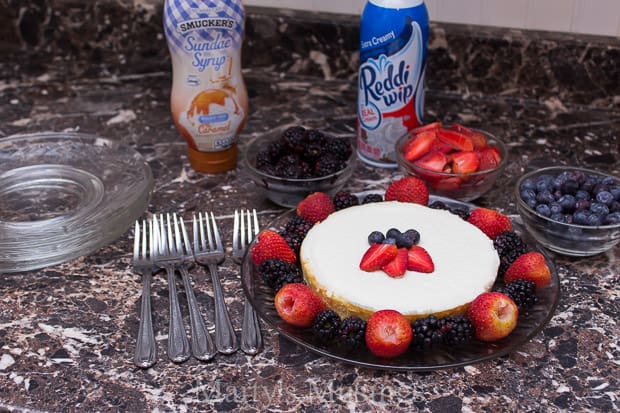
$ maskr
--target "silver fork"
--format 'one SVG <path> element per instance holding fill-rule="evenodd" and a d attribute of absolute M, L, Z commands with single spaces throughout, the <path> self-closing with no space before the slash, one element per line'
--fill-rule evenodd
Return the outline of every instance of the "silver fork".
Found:
<path fill-rule="evenodd" d="M 153 231 L 153 222 L 149 220 L 148 231 L 147 230 L 147 221 L 142 220 L 142 230 L 139 221 L 135 221 L 133 260 L 133 269 L 142 275 L 142 282 L 143 280 L 141 303 L 139 327 L 134 358 L 134 364 L 139 367 L 146 368 L 155 364 L 157 355 L 157 351 L 152 320 L 150 290 L 152 275 L 155 269 L 154 260 L 154 253 L 155 243 Z"/>
<path fill-rule="evenodd" d="M 202 316 L 191 284 L 191 277 L 187 268 L 189 262 L 193 261 L 193 254 L 183 219 L 175 213 L 173 217 L 176 246 L 177 250 L 181 252 L 182 256 L 182 261 L 177 267 L 181 274 L 185 289 L 188 303 L 190 319 L 191 335 L 191 345 L 193 357 L 204 361 L 212 359 L 217 353 Z M 182 233 L 183 243 L 181 241 L 181 235 Z M 179 225 L 181 229 L 179 232 Z"/>
<path fill-rule="evenodd" d="M 224 299 L 217 266 L 223 262 L 225 258 L 225 252 L 213 213 L 210 214 L 211 224 L 207 213 L 203 214 L 199 213 L 197 218 L 193 215 L 194 254 L 194 258 L 199 264 L 208 266 L 212 278 L 215 312 L 215 344 L 218 351 L 224 354 L 232 354 L 238 349 L 237 338 L 231 323 L 225 303 Z"/>
<path fill-rule="evenodd" d="M 190 357 L 190 353 L 189 342 L 184 327 L 177 294 L 175 274 L 175 265 L 182 260 L 182 254 L 177 250 L 173 239 L 171 223 L 169 214 L 167 214 L 167 226 L 164 222 L 163 214 L 160 214 L 159 224 L 156 216 L 153 217 L 154 225 L 159 233 L 159 241 L 155 256 L 155 263 L 160 267 L 166 269 L 169 290 L 170 312 L 169 332 L 168 341 L 168 355 L 171 360 L 175 362 L 182 362 L 186 360 Z"/>
<path fill-rule="evenodd" d="M 234 215 L 232 255 L 234 262 L 241 266 L 247 246 L 251 241 L 259 232 L 259 226 L 255 208 L 251 217 L 249 210 L 245 211 L 245 219 L 244 216 L 244 210 L 239 211 L 235 210 Z M 257 354 L 262 346 L 262 338 L 259 321 L 255 311 L 246 296 L 244 302 L 244 311 L 241 338 L 241 348 L 246 354 L 253 355 Z"/>

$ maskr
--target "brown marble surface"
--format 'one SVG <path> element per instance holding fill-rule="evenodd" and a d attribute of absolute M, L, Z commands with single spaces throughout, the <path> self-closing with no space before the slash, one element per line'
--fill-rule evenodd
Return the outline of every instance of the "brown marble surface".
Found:
<path fill-rule="evenodd" d="M 591 258 L 570 258 L 552 254 L 561 282 L 560 304 L 553 318 L 540 334 L 507 356 L 466 367 L 423 373 L 394 373 L 360 368 L 318 356 L 294 345 L 263 324 L 265 349 L 254 358 L 239 352 L 204 363 L 192 359 L 178 366 L 166 358 L 168 294 L 164 276 L 156 277 L 153 287 L 153 307 L 159 353 L 157 365 L 144 371 L 132 365 L 140 299 L 140 277 L 131 271 L 132 230 L 113 243 L 80 259 L 36 271 L 0 275 L 0 410 L 29 411 L 370 411 L 612 411 L 620 404 L 618 384 L 620 358 L 618 317 L 619 247 Z M 185 145 L 170 121 L 168 101 L 170 86 L 169 62 L 160 30 L 161 1 L 110 2 L 42 1 L 0 1 L 1 19 L 17 24 L 2 25 L 0 79 L 0 137 L 18 133 L 55 130 L 95 133 L 129 144 L 145 156 L 155 176 L 155 188 L 146 213 L 176 211 L 188 217 L 195 211 L 214 211 L 230 250 L 233 207 L 256 207 L 263 226 L 283 211 L 256 191 L 242 165 L 223 175 L 202 175 L 190 170 Z M 617 39 L 588 38 L 443 25 L 433 25 L 425 120 L 458 121 L 487 129 L 507 141 L 511 152 L 510 164 L 494 189 L 475 203 L 516 214 L 512 188 L 525 169 L 546 164 L 572 164 L 620 175 L 619 137 L 620 133 L 620 49 Z M 352 131 L 355 124 L 356 21 L 352 18 L 252 10 L 249 19 L 243 70 L 250 95 L 250 116 L 239 145 L 277 125 L 296 124 Z M 240 328 L 243 291 L 235 265 L 229 258 L 222 267 L 225 293 L 235 327 Z M 382 189 L 401 172 L 372 168 L 360 163 L 347 189 Z M 211 283 L 202 268 L 195 268 L 196 293 L 212 330 Z M 129 111 L 120 123 L 109 122 L 122 111 Z"/>

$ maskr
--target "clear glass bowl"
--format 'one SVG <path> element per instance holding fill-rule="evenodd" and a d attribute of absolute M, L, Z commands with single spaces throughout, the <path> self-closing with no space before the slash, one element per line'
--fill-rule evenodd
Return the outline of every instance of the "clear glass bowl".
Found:
<path fill-rule="evenodd" d="M 492 188 L 498 176 L 501 175 L 507 164 L 508 152 L 506 145 L 499 139 L 490 133 L 477 129 L 472 130 L 484 134 L 489 144 L 498 148 L 502 157 L 501 161 L 497 168 L 465 174 L 438 172 L 421 167 L 405 159 L 403 149 L 405 145 L 411 137 L 411 132 L 404 135 L 399 138 L 396 143 L 396 155 L 397 161 L 401 169 L 409 175 L 415 176 L 421 179 L 426 183 L 430 193 L 436 195 L 463 201 L 470 201 L 480 197 Z"/>
<path fill-rule="evenodd" d="M 268 199 L 278 205 L 291 208 L 296 207 L 298 203 L 311 193 L 322 192 L 332 196 L 344 187 L 345 183 L 350 179 L 355 168 L 357 156 L 352 144 L 351 147 L 351 154 L 343 169 L 335 173 L 317 178 L 297 179 L 283 178 L 268 174 L 256 168 L 256 154 L 268 143 L 278 139 L 283 131 L 282 129 L 277 129 L 267 134 L 253 139 L 247 146 L 245 153 L 244 161 L 251 178 L 262 191 Z M 352 137 L 348 136 L 349 142 Z"/>
<path fill-rule="evenodd" d="M 47 133 L 9 136 L 0 140 L 0 273 L 26 271 L 60 263 L 91 252 L 113 241 L 125 232 L 147 207 L 153 184 L 151 169 L 141 155 L 131 148 L 101 137 L 72 133 Z"/>
<path fill-rule="evenodd" d="M 598 254 L 610 249 L 620 242 L 620 224 L 593 226 L 588 226 L 564 223 L 553 220 L 538 213 L 527 205 L 521 198 L 519 189 L 523 181 L 527 179 L 535 180 L 540 176 L 546 174 L 554 177 L 565 171 L 580 171 L 586 174 L 606 177 L 610 175 L 592 170 L 577 167 L 561 166 L 552 166 L 525 173 L 518 181 L 515 188 L 515 195 L 518 212 L 526 229 L 535 239 L 539 243 L 550 250 L 567 256 L 590 256 Z"/>

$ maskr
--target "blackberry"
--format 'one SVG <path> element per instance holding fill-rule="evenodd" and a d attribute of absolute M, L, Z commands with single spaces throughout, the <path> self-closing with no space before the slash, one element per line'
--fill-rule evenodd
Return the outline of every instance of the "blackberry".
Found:
<path fill-rule="evenodd" d="M 430 348 L 438 345 L 443 342 L 443 335 L 441 330 L 443 322 L 432 315 L 428 316 L 428 317 L 417 319 L 412 326 L 413 334 L 413 339 L 412 343 L 414 347 L 421 350 Z"/>
<path fill-rule="evenodd" d="M 461 346 L 467 343 L 472 339 L 474 331 L 471 321 L 466 316 L 452 316 L 450 317 L 446 317 L 442 319 L 442 324 L 441 331 L 443 335 L 443 342 L 447 345 L 453 347 Z"/>
<path fill-rule="evenodd" d="M 341 323 L 341 318 L 335 311 L 328 309 L 320 312 L 316 317 L 312 325 L 312 330 L 315 336 L 322 342 L 326 343 L 332 340 L 338 334 Z"/>
<path fill-rule="evenodd" d="M 303 279 L 297 267 L 294 268 L 297 269 L 293 272 L 287 272 L 280 275 L 276 281 L 274 286 L 274 290 L 276 293 L 285 285 L 293 283 L 303 283 Z"/>
<path fill-rule="evenodd" d="M 324 154 L 318 158 L 314 169 L 315 175 L 318 177 L 329 175 L 335 173 L 343 168 L 343 162 L 338 159 L 332 154 Z"/>
<path fill-rule="evenodd" d="M 338 191 L 333 197 L 333 202 L 336 210 L 339 210 L 354 206 L 359 204 L 359 200 L 358 197 L 347 191 Z"/>
<path fill-rule="evenodd" d="M 508 267 L 521 255 L 527 252 L 528 250 L 525 244 L 519 236 L 515 232 L 509 231 L 505 231 L 496 237 L 493 242 L 495 248 L 498 253 L 500 260 L 500 265 L 498 273 L 499 276 L 503 276 Z"/>
<path fill-rule="evenodd" d="M 460 216 L 463 220 L 467 221 L 469 217 L 470 213 L 470 212 L 467 208 L 451 207 L 452 208 L 448 208 L 448 211 L 455 215 Z"/>
<path fill-rule="evenodd" d="M 536 285 L 533 281 L 521 279 L 517 279 L 505 285 L 500 291 L 510 297 L 517 305 L 520 312 L 525 311 L 530 308 L 538 302 L 538 298 L 535 293 L 536 289 Z"/>
<path fill-rule="evenodd" d="M 448 207 L 444 202 L 440 201 L 433 201 L 432 203 L 428 205 L 429 208 L 434 209 L 438 209 L 447 210 L 448 208 Z"/>
<path fill-rule="evenodd" d="M 296 216 L 289 221 L 285 224 L 284 233 L 292 233 L 304 238 L 309 230 L 312 228 L 312 224 L 307 221 L 302 217 Z"/>
<path fill-rule="evenodd" d="M 362 204 L 374 203 L 379 202 L 383 202 L 383 196 L 379 194 L 369 194 L 365 196 L 362 201 Z"/>
<path fill-rule="evenodd" d="M 289 128 L 284 131 L 282 135 L 282 139 L 288 148 L 295 152 L 300 153 L 304 152 L 306 144 L 306 131 L 304 127 L 299 126 L 295 126 Z"/>
<path fill-rule="evenodd" d="M 354 317 L 349 317 L 342 320 L 338 333 L 339 339 L 347 349 L 354 350 L 360 347 L 365 341 L 366 322 L 359 317 L 353 316 Z"/>
<path fill-rule="evenodd" d="M 279 159 L 282 155 L 283 151 L 283 144 L 279 141 L 275 141 L 269 143 L 266 147 L 260 150 L 257 154 L 256 161 L 256 165 L 257 169 L 265 171 L 265 168 L 272 167 Z"/>
<path fill-rule="evenodd" d="M 339 138 L 330 138 L 326 143 L 324 147 L 324 153 L 334 154 L 338 160 L 345 161 L 350 157 L 352 152 L 351 145 L 347 139 Z"/>
<path fill-rule="evenodd" d="M 275 167 L 277 176 L 285 178 L 297 178 L 299 175 L 299 170 L 300 160 L 298 156 L 294 154 L 290 154 L 283 157 L 277 162 Z"/>
<path fill-rule="evenodd" d="M 303 237 L 301 237 L 297 234 L 293 233 L 284 232 L 280 234 L 287 243 L 292 250 L 297 254 L 299 253 L 300 248 L 303 241 Z"/>
<path fill-rule="evenodd" d="M 297 266 L 291 263 L 278 259 L 269 259 L 262 262 L 259 266 L 258 271 L 260 276 L 267 285 L 274 289 L 280 278 L 288 274 L 295 274 L 299 275 L 299 270 Z"/>

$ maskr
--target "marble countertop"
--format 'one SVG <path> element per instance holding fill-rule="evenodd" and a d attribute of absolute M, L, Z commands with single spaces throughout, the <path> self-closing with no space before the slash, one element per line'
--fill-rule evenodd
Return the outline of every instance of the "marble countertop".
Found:
<path fill-rule="evenodd" d="M 617 324 L 620 246 L 592 258 L 572 258 L 551 254 L 560 279 L 561 297 L 555 315 L 542 332 L 507 356 L 469 366 L 424 373 L 380 371 L 353 366 L 316 355 L 288 341 L 263 323 L 265 349 L 253 358 L 240 352 L 204 363 L 193 359 L 181 364 L 174 364 L 166 358 L 168 291 L 164 276 L 155 277 L 152 300 L 159 352 L 157 364 L 146 370 L 134 367 L 132 360 L 138 326 L 141 281 L 131 268 L 132 231 L 128 230 L 121 238 L 91 254 L 56 266 L 24 273 L 0 275 L 0 410 L 65 411 L 150 411 L 154 410 L 283 411 L 585 411 L 611 411 L 619 408 L 620 329 Z M 220 223 L 222 234 L 230 250 L 233 207 L 257 208 L 262 226 L 284 211 L 257 192 L 242 164 L 226 174 L 204 175 L 192 171 L 187 160 L 186 145 L 173 126 L 169 112 L 170 74 L 168 70 L 116 73 L 70 70 L 88 65 L 88 61 L 66 62 L 66 72 L 49 62 L 42 68 L 36 55 L 24 53 L 25 60 L 0 65 L 0 136 L 37 131 L 75 131 L 99 134 L 133 146 L 148 160 L 156 182 L 147 213 L 177 212 L 188 218 L 196 211 L 213 211 Z M 549 164 L 570 164 L 606 171 L 620 177 L 618 94 L 613 89 L 600 98 L 584 92 L 564 94 L 565 89 L 537 92 L 521 84 L 524 93 L 472 93 L 440 76 L 430 74 L 425 120 L 457 121 L 487 129 L 508 142 L 511 162 L 492 190 L 475 203 L 516 214 L 511 188 L 526 169 Z M 300 58 L 291 52 L 293 63 L 284 68 L 274 64 L 243 66 L 250 99 L 250 116 L 239 142 L 242 150 L 251 138 L 280 125 L 329 126 L 345 133 L 354 131 L 356 92 L 354 75 L 332 76 L 295 69 L 317 57 Z M 220 270 L 233 324 L 240 330 L 243 293 L 236 266 L 229 258 Z M 383 189 L 401 172 L 375 168 L 359 163 L 347 190 Z M 212 329 L 211 283 L 202 268 L 194 268 L 196 295 Z M 252 22 L 273 18 L 266 14 L 248 22 L 252 30 L 263 27 Z M 435 27 L 434 33 L 452 33 L 449 27 Z M 618 63 L 618 53 L 606 58 Z"/>

